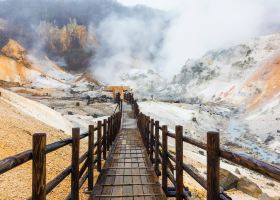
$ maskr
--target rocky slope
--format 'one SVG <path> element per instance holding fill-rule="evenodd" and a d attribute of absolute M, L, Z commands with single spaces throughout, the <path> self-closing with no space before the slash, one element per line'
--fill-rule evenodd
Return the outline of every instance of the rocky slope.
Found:
<path fill-rule="evenodd" d="M 207 53 L 201 58 L 197 60 L 188 60 L 179 74 L 175 76 L 171 84 L 171 86 L 166 88 L 166 94 L 169 94 L 170 99 L 178 97 L 187 100 L 196 99 L 201 102 L 221 102 L 221 101 L 248 108 L 253 108 L 272 99 L 279 91 L 278 82 L 275 82 L 280 69 L 275 66 L 279 63 L 280 47 L 280 33 L 276 33 L 271 35 L 260 37 L 239 45 L 226 49 L 211 51 Z"/>
<path fill-rule="evenodd" d="M 26 84 L 31 85 L 35 87 L 58 88 L 58 87 L 65 88 L 70 87 L 66 84 L 66 81 L 73 80 L 74 76 L 70 75 L 60 68 L 53 62 L 46 57 L 41 58 L 39 59 L 33 56 L 28 54 L 26 50 L 17 42 L 13 40 L 9 40 L 9 42 L 1 49 L 0 60 L 0 79 L 4 81 L 11 82 L 17 82 L 21 84 Z"/>
<path fill-rule="evenodd" d="M 170 83 L 166 81 L 155 72 L 151 71 L 137 71 L 133 73 L 128 73 L 123 76 L 125 83 L 132 85 L 135 92 L 139 100 L 151 99 L 162 101 L 182 102 L 185 109 L 184 114 L 181 114 L 182 120 L 176 121 L 185 127 L 187 132 L 196 138 L 205 139 L 205 133 L 208 131 L 217 131 L 221 132 L 222 138 L 222 144 L 233 150 L 250 154 L 255 157 L 276 164 L 280 165 L 280 137 L 279 133 L 280 91 L 279 85 L 280 71 L 279 61 L 280 57 L 280 33 L 276 33 L 270 35 L 259 37 L 235 46 L 228 48 L 209 51 L 202 58 L 195 60 L 188 60 L 182 68 L 181 72 L 175 76 Z M 151 106 L 147 105 L 147 110 L 153 113 L 159 112 L 161 121 L 165 121 L 170 117 L 167 110 L 158 111 L 159 108 L 167 107 L 172 110 L 167 104 L 161 105 L 161 103 L 151 102 Z M 175 126 L 174 122 L 171 126 Z"/>

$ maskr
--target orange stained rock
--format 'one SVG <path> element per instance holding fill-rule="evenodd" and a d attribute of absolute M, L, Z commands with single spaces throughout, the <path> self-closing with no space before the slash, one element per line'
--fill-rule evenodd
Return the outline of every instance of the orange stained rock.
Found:
<path fill-rule="evenodd" d="M 250 79 L 247 80 L 244 85 L 242 89 L 248 90 L 254 86 L 259 89 L 257 93 L 256 91 L 249 100 L 248 104 L 247 104 L 249 109 L 253 109 L 257 108 L 273 98 L 276 95 L 280 92 L 280 55 L 273 60 L 272 61 L 267 63 L 260 69 L 253 74 Z"/>

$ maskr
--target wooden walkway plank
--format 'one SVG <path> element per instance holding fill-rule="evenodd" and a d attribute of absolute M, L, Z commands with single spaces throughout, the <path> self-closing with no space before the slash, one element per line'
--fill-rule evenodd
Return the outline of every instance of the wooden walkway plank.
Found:
<path fill-rule="evenodd" d="M 123 116 L 122 129 L 116 138 L 109 152 L 107 160 L 94 188 L 93 193 L 89 199 L 116 200 L 157 200 L 155 199 L 165 200 L 166 196 L 162 190 L 157 177 L 153 169 L 153 165 L 151 163 L 142 140 L 140 132 L 136 127 L 136 120 L 129 117 L 129 116 L 133 116 L 128 114 L 131 110 L 130 106 L 124 104 L 124 111 Z"/>

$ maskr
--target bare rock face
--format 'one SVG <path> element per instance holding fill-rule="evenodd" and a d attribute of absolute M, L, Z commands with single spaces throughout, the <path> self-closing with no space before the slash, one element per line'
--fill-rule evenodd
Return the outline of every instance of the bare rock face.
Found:
<path fill-rule="evenodd" d="M 224 188 L 224 190 L 228 190 L 231 189 L 236 188 L 237 184 L 239 180 L 239 178 L 230 172 L 224 169 L 220 169 L 220 186 Z"/>
<path fill-rule="evenodd" d="M 9 57 L 18 61 L 24 61 L 26 57 L 26 50 L 17 42 L 11 39 L 10 39 L 8 43 L 2 48 L 1 53 L 8 57 Z"/>
<path fill-rule="evenodd" d="M 238 182 L 237 185 L 237 189 L 253 197 L 258 198 L 262 193 L 262 191 L 259 186 L 247 178 L 246 177 L 242 177 Z"/>

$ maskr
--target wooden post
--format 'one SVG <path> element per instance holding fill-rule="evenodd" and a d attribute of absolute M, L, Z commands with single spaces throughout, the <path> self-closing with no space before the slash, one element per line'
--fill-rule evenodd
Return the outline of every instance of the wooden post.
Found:
<path fill-rule="evenodd" d="M 42 133 L 38 133 L 33 135 L 33 142 L 32 153 L 33 157 L 32 166 L 32 199 L 35 200 L 45 200 L 46 198 L 46 134 Z"/>
<path fill-rule="evenodd" d="M 94 182 L 94 163 L 93 165 L 94 159 L 94 126 L 92 125 L 89 126 L 89 130 L 88 147 L 88 191 L 92 191 L 93 190 Z"/>
<path fill-rule="evenodd" d="M 144 122 L 145 116 L 143 113 L 141 119 L 141 123 L 142 137 L 144 143 Z"/>
<path fill-rule="evenodd" d="M 154 168 L 155 166 L 155 171 L 158 176 L 160 175 L 159 164 L 159 121 L 155 121 L 155 164 Z"/>
<path fill-rule="evenodd" d="M 142 128 L 142 139 L 145 146 L 145 117 L 146 117 L 143 113 L 142 118 L 142 126 L 141 124 Z"/>
<path fill-rule="evenodd" d="M 140 112 L 139 119 L 139 129 L 142 137 L 142 118 L 143 114 L 141 113 Z"/>
<path fill-rule="evenodd" d="M 150 148 L 149 150 L 150 144 L 150 117 L 146 117 L 146 145 L 148 156 L 150 153 Z"/>
<path fill-rule="evenodd" d="M 109 126 L 110 120 L 110 116 L 107 121 L 107 126 L 106 124 L 107 128 L 107 134 L 106 132 L 107 135 L 107 139 L 106 144 L 107 148 L 106 146 L 107 150 L 108 151 L 109 151 L 110 143 L 110 124 Z"/>
<path fill-rule="evenodd" d="M 183 200 L 183 187 L 184 189 L 183 180 L 183 127 L 181 126 L 176 126 L 176 200 Z"/>
<path fill-rule="evenodd" d="M 109 117 L 108 126 L 108 141 L 110 147 L 112 144 L 112 119 L 113 118 Z"/>
<path fill-rule="evenodd" d="M 103 127 L 103 159 L 106 160 L 107 150 L 106 149 L 107 143 L 106 145 L 107 139 L 107 121 L 105 118 L 103 121 L 104 126 Z"/>
<path fill-rule="evenodd" d="M 80 199 L 79 198 L 79 155 L 80 137 L 80 129 L 78 128 L 73 128 L 72 131 L 72 160 L 71 179 L 71 199 L 76 200 Z"/>
<path fill-rule="evenodd" d="M 97 138 L 98 142 L 97 149 L 97 169 L 100 173 L 101 171 L 101 162 L 102 146 L 102 122 L 100 121 L 98 121 L 97 128 Z"/>
<path fill-rule="evenodd" d="M 116 136 L 119 132 L 120 128 L 120 111 L 117 115 L 117 125 Z"/>
<path fill-rule="evenodd" d="M 113 141 L 113 116 L 111 116 L 110 119 L 110 145 L 112 145 Z"/>
<path fill-rule="evenodd" d="M 220 142 L 219 139 L 219 133 L 215 132 L 208 132 L 207 135 L 207 200 L 214 200 L 219 199 L 219 192 L 220 194 L 219 187 L 219 174 L 220 168 L 219 149 Z"/>
<path fill-rule="evenodd" d="M 115 115 L 112 115 L 112 144 L 115 139 Z"/>
<path fill-rule="evenodd" d="M 150 159 L 152 163 L 154 162 L 153 158 L 154 150 L 154 119 L 151 119 L 150 128 L 150 132 L 151 130 L 150 135 Z"/>
<path fill-rule="evenodd" d="M 116 138 L 117 126 L 117 117 L 115 113 L 114 118 L 114 142 Z"/>
<path fill-rule="evenodd" d="M 168 183 L 167 170 L 168 157 L 167 153 L 168 149 L 168 141 L 167 132 L 168 130 L 166 125 L 162 126 L 162 187 L 165 192 L 167 192 Z"/>

